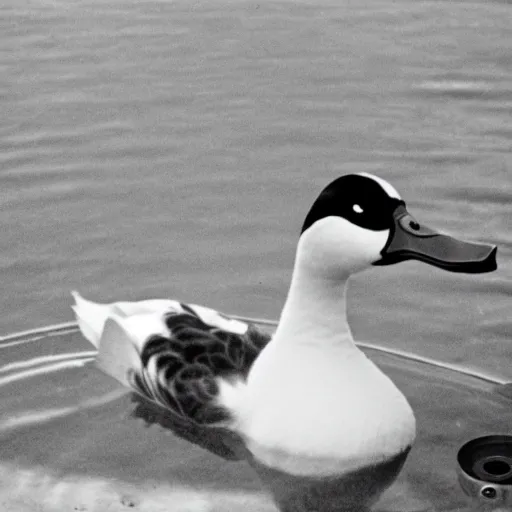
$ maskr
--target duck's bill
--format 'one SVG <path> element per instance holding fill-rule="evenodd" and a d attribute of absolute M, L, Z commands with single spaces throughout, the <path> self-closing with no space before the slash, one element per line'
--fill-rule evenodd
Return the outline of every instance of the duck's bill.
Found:
<path fill-rule="evenodd" d="M 408 212 L 402 204 L 396 210 L 394 214 L 394 226 L 391 232 L 387 243 L 381 254 L 382 258 L 373 265 L 388 265 L 411 259 L 421 261 L 451 272 L 472 273 L 483 273 L 497 270 L 496 254 L 497 246 L 463 241 L 441 233 L 419 224 Z"/>

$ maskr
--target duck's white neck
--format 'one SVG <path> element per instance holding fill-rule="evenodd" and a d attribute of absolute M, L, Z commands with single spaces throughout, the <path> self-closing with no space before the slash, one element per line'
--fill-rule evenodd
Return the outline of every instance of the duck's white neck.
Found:
<path fill-rule="evenodd" d="M 329 277 L 311 272 L 306 264 L 305 266 L 297 254 L 292 280 L 285 304 L 281 314 L 279 325 L 273 338 L 278 344 L 309 345 L 321 344 L 324 348 L 328 344 L 341 345 L 351 349 L 356 347 L 347 321 L 346 300 L 347 281 L 350 274 L 340 274 L 335 277 Z"/>

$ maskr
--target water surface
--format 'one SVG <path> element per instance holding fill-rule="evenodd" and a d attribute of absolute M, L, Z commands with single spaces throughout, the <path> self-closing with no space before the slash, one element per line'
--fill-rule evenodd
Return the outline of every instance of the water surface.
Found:
<path fill-rule="evenodd" d="M 69 290 L 75 288 L 94 300 L 171 296 L 216 307 L 228 312 L 277 318 L 286 294 L 298 232 L 312 200 L 326 183 L 343 172 L 371 171 L 393 182 L 417 218 L 461 237 L 499 244 L 499 271 L 489 275 L 469 276 L 448 273 L 414 262 L 361 274 L 352 281 L 349 312 L 355 336 L 486 369 L 511 378 L 510 303 L 512 268 L 510 205 L 512 194 L 512 17 L 509 3 L 495 1 L 264 1 L 24 0 L 5 0 L 0 8 L 1 76 L 0 179 L 1 236 L 0 267 L 2 278 L 0 332 L 5 333 L 71 319 Z"/>

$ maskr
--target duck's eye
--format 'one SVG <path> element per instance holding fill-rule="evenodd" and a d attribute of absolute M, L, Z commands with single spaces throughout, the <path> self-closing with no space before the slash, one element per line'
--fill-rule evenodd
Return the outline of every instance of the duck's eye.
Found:
<path fill-rule="evenodd" d="M 357 213 L 361 213 L 363 212 L 363 208 L 358 204 L 354 204 L 352 208 L 353 208 L 353 211 Z"/>

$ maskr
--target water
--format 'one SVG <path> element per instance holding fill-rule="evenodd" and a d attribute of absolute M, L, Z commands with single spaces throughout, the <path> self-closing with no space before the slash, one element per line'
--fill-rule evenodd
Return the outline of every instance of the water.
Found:
<path fill-rule="evenodd" d="M 5 0 L 0 8 L 0 110 L 1 306 L 0 333 L 5 333 L 71 319 L 69 290 L 75 288 L 94 300 L 171 296 L 242 314 L 276 318 L 286 295 L 298 233 L 304 216 L 319 190 L 333 178 L 345 172 L 370 171 L 387 179 L 397 187 L 418 219 L 461 237 L 499 244 L 497 273 L 474 276 L 451 274 L 413 262 L 357 275 L 350 291 L 350 318 L 356 338 L 372 340 L 435 357 L 479 367 L 511 378 L 510 313 L 512 259 L 509 205 L 512 197 L 512 13 L 508 2 L 426 1 L 199 1 Z"/>
<path fill-rule="evenodd" d="M 0 365 L 0 499 L 5 512 L 60 512 L 64 510 L 88 512 L 126 512 L 128 508 L 138 512 L 277 512 L 270 497 L 247 463 L 228 462 L 178 437 L 158 425 L 146 426 L 144 420 L 133 418 L 134 402 L 127 390 L 101 372 L 90 361 L 95 352 L 84 351 L 84 340 L 78 332 L 63 331 L 49 336 L 30 336 L 0 344 L 0 356 L 9 355 L 11 363 Z M 456 452 L 467 440 L 493 432 L 509 432 L 512 416 L 510 389 L 507 398 L 496 391 L 494 384 L 458 373 L 385 354 L 380 350 L 367 350 L 368 355 L 394 380 L 410 401 L 417 419 L 418 433 L 414 446 L 398 479 L 372 510 L 378 512 L 474 512 L 485 508 L 470 504 L 457 483 L 456 468 Z M 494 500 L 492 512 L 504 512 L 510 508 L 496 508 L 499 504 Z"/>

